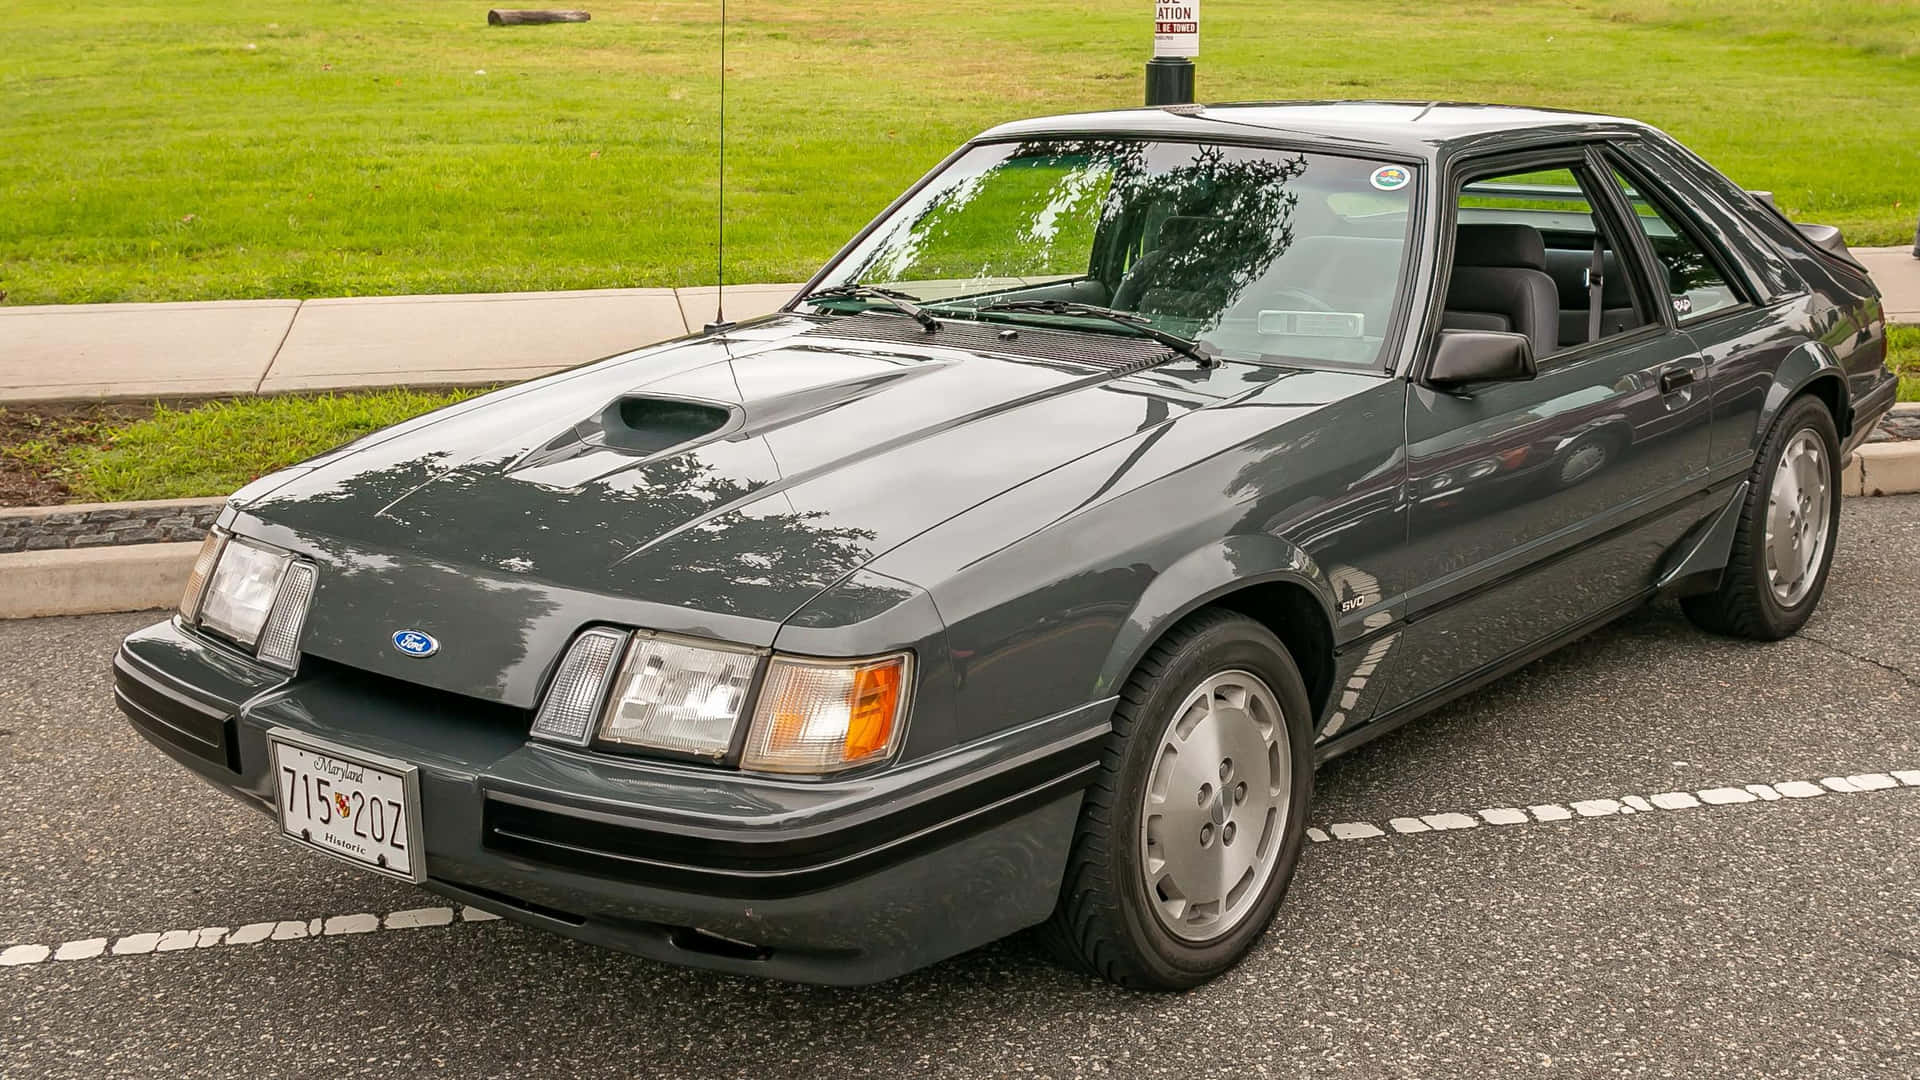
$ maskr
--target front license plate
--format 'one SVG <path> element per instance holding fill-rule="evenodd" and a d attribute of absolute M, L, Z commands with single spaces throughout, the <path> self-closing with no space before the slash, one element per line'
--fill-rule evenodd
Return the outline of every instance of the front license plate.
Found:
<path fill-rule="evenodd" d="M 420 833 L 419 780 L 416 766 L 333 745 L 296 733 L 278 729 L 269 733 L 280 825 L 286 837 L 376 872 L 419 883 L 424 880 L 424 862 L 415 842 Z"/>

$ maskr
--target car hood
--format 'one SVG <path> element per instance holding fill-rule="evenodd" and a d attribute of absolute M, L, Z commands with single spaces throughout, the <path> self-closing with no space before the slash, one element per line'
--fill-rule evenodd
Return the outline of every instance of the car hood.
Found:
<path fill-rule="evenodd" d="M 523 622 L 544 606 L 564 612 L 563 622 L 651 618 L 645 625 L 765 644 L 779 624 L 816 595 L 894 546 L 1049 469 L 1266 380 L 1245 368 L 1204 371 L 1183 360 L 1155 365 L 1164 350 L 1126 337 L 1023 330 L 1009 341 L 1000 327 L 950 322 L 932 336 L 900 317 L 879 314 L 828 319 L 785 316 L 608 360 L 513 388 L 401 425 L 273 478 L 235 497 L 244 530 L 313 554 L 324 566 L 305 642 L 310 651 L 414 674 L 377 646 L 392 629 L 485 618 Z M 639 613 L 554 600 L 556 596 L 593 596 L 647 605 Z"/>

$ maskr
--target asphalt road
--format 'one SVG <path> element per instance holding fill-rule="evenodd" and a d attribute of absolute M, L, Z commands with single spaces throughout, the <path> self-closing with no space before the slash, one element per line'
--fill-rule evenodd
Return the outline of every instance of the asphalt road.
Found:
<path fill-rule="evenodd" d="M 1836 792 L 1821 779 L 1920 768 L 1920 497 L 1850 501 L 1832 583 L 1820 613 L 1800 638 L 1766 647 L 1703 636 L 1669 606 L 1645 611 L 1322 770 L 1315 821 L 1331 839 L 1309 846 L 1287 907 L 1253 958 L 1217 983 L 1183 996 L 1132 995 L 1058 969 L 1020 938 L 876 988 L 836 991 L 675 970 L 492 920 L 173 950 L 197 938 L 125 935 L 399 911 L 439 901 L 281 844 L 264 817 L 208 790 L 135 738 L 111 706 L 106 662 L 119 636 L 152 615 L 0 623 L 0 960 L 0 1056 L 4 1077 L 399 1076 L 1171 1076 L 1475 1077 L 1529 1075 L 1913 1077 L 1920 1068 L 1920 785 Z M 1574 807 L 1570 819 L 1401 833 L 1392 819 L 1542 805 Z M 1611 813 L 1639 796 L 1733 788 L 1694 808 Z M 25 959 L 63 944 L 76 959 Z M 1747 784 L 1788 785 L 1733 802 Z"/>

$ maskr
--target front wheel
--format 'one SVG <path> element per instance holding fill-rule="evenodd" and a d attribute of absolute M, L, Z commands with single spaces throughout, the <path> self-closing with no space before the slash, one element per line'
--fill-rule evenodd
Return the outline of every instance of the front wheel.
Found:
<path fill-rule="evenodd" d="M 1302 846 L 1312 780 L 1310 704 L 1300 673 L 1284 646 L 1261 624 L 1230 611 L 1208 609 L 1186 620 L 1155 645 L 1123 687 L 1099 773 L 1084 802 L 1058 904 L 1047 935 L 1069 960 L 1125 987 L 1179 991 L 1203 983 L 1238 963 L 1266 928 L 1286 891 Z"/>
<path fill-rule="evenodd" d="M 1696 624 L 1718 632 L 1760 640 L 1777 640 L 1797 632 L 1812 614 L 1824 590 L 1839 528 L 1840 480 L 1838 436 L 1826 403 L 1810 395 L 1792 401 L 1771 433 L 1757 460 L 1728 562 L 1717 591 L 1683 599 L 1683 609 Z"/>

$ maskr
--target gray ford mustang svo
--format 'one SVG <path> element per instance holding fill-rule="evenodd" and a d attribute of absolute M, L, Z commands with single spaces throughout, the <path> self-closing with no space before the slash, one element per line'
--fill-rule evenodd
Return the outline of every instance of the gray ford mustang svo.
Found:
<path fill-rule="evenodd" d="M 878 217 L 778 314 L 607 359 L 449 407 L 258 481 L 234 496 L 202 552 L 177 616 L 129 636 L 115 661 L 118 704 L 160 750 L 265 811 L 290 841 L 548 931 L 683 964 L 823 983 L 878 981 L 1034 925 L 1069 959 L 1128 987 L 1188 988 L 1232 966 L 1269 924 L 1303 848 L 1314 766 L 1665 593 L 1706 629 L 1765 641 L 1794 633 L 1819 601 L 1837 536 L 1840 464 L 1894 400 L 1878 292 L 1833 229 L 1794 225 L 1654 128 L 1604 116 L 1473 105 L 1307 102 L 1138 110 L 1013 122 L 968 142 Z"/>

